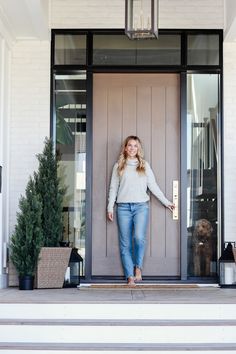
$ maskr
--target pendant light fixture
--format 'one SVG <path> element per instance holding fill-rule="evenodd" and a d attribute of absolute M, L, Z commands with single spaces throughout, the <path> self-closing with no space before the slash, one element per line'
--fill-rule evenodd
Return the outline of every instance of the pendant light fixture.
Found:
<path fill-rule="evenodd" d="M 154 39 L 158 37 L 158 24 L 159 4 L 159 0 L 125 0 L 125 32 L 127 36 L 131 39 Z"/>

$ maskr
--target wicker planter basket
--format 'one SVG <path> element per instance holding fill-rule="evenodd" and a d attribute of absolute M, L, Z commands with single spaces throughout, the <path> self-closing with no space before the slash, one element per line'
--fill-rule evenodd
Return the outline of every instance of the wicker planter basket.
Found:
<path fill-rule="evenodd" d="M 72 249 L 68 247 L 43 247 L 40 252 L 39 258 L 36 275 L 36 288 L 62 288 L 63 286 L 66 270 L 68 266 L 71 252 Z"/>
<path fill-rule="evenodd" d="M 11 260 L 12 259 L 9 259 L 8 266 L 8 286 L 10 287 L 14 287 L 19 286 L 19 279 L 17 271 Z"/>

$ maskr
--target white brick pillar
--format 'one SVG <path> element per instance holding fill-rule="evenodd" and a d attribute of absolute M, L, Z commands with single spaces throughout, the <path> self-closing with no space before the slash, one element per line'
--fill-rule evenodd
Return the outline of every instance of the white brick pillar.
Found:
<path fill-rule="evenodd" d="M 2 170 L 1 173 L 1 181 L 0 204 L 0 288 L 3 288 L 7 286 L 7 249 L 9 217 L 8 198 L 8 179 L 8 157 L 9 137 L 8 133 L 9 121 L 9 93 L 10 89 L 9 85 L 10 81 L 10 65 L 11 55 L 10 50 L 4 38 L 0 34 L 0 165 Z"/>
<path fill-rule="evenodd" d="M 10 138 L 11 142 L 9 152 L 10 156 L 9 167 L 11 172 L 9 178 L 9 184 L 10 188 L 9 197 L 10 216 L 9 225 L 9 236 L 13 232 L 16 221 L 16 215 L 18 208 L 20 195 L 25 195 L 25 188 L 30 176 L 37 169 L 38 165 L 36 154 L 41 153 L 43 149 L 44 137 L 49 136 L 50 118 L 50 42 L 37 40 L 20 40 L 13 45 L 12 54 L 11 100 Z"/>
<path fill-rule="evenodd" d="M 236 241 L 236 219 L 235 215 L 236 201 L 236 185 L 235 181 L 236 169 L 236 146 L 235 141 L 236 121 L 235 116 L 236 108 L 235 99 L 236 77 L 236 42 L 225 42 L 224 45 L 224 138 L 224 178 L 224 197 L 225 213 L 224 217 L 225 233 L 225 241 Z"/>

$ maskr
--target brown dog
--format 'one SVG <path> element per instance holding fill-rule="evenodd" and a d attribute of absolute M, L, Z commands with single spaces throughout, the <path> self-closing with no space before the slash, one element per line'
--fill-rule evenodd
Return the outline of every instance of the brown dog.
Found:
<path fill-rule="evenodd" d="M 196 223 L 195 228 L 193 234 L 193 260 L 194 276 L 210 276 L 210 266 L 212 259 L 212 235 L 213 229 L 210 222 L 205 219 L 199 219 Z"/>

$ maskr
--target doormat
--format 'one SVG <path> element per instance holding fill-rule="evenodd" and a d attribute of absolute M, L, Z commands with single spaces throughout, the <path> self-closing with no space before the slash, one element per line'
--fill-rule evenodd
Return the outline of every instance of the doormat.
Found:
<path fill-rule="evenodd" d="M 154 284 L 136 283 L 136 286 L 132 287 L 126 285 L 128 284 L 114 284 L 108 283 L 110 284 L 82 284 L 78 286 L 78 289 L 85 290 L 89 289 L 116 290 L 122 289 L 123 290 L 145 290 L 166 289 L 194 289 L 202 287 L 200 286 L 202 285 L 194 284 Z"/>

